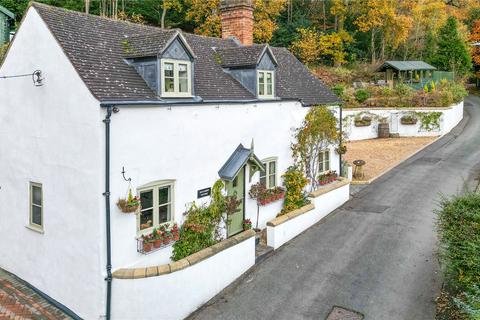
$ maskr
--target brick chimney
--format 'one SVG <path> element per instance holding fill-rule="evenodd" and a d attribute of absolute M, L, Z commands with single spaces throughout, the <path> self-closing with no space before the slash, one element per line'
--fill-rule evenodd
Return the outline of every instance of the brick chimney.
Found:
<path fill-rule="evenodd" d="M 226 39 L 232 36 L 236 37 L 242 44 L 248 46 L 253 44 L 253 0 L 222 0 L 220 6 L 222 30 L 222 38 Z"/>

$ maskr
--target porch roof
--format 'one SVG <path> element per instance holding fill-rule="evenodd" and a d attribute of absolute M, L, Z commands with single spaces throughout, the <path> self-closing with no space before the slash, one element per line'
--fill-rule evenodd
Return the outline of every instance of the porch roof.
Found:
<path fill-rule="evenodd" d="M 423 61 L 386 61 L 375 71 L 379 72 L 383 72 L 387 69 L 391 69 L 391 68 L 395 69 L 399 71 L 403 71 L 424 70 L 436 70 L 436 68 L 427 63 Z"/>
<path fill-rule="evenodd" d="M 232 181 L 237 175 L 243 166 L 248 162 L 250 162 L 257 166 L 262 172 L 266 170 L 265 169 L 260 159 L 254 154 L 253 149 L 249 149 L 245 148 L 241 143 L 239 145 L 226 162 L 218 172 L 219 176 L 224 180 L 228 181 Z"/>

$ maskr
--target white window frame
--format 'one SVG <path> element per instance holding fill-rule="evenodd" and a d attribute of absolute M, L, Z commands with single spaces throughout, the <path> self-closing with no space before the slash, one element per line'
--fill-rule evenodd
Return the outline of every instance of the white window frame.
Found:
<path fill-rule="evenodd" d="M 271 70 L 257 70 L 257 96 L 262 99 L 270 99 L 275 97 L 275 72 Z M 272 78 L 272 93 L 271 95 L 267 94 L 268 90 L 267 89 L 267 80 L 266 82 L 267 77 L 266 76 L 267 74 L 271 74 Z M 263 85 L 264 93 L 263 95 L 260 95 L 260 74 L 264 73 L 264 78 L 265 80 Z"/>
<path fill-rule="evenodd" d="M 192 81 L 191 62 L 185 60 L 165 59 L 161 59 L 161 89 L 162 97 L 192 97 Z M 174 92 L 165 92 L 165 64 L 167 63 L 173 64 L 174 82 Z M 179 64 L 183 64 L 187 65 L 187 84 L 188 88 L 187 92 L 179 92 Z"/>
<path fill-rule="evenodd" d="M 29 222 L 27 227 L 30 229 L 43 233 L 44 229 L 44 205 L 43 186 L 41 183 L 31 182 L 29 184 Z M 39 225 L 33 222 L 33 206 L 38 207 L 41 209 L 41 225 Z M 35 187 L 40 188 L 41 196 L 41 203 L 40 205 L 36 204 L 33 203 L 33 187 Z"/>
<path fill-rule="evenodd" d="M 150 183 L 142 186 L 137 189 L 137 193 L 139 197 L 142 192 L 152 191 L 153 195 L 153 217 L 152 226 L 148 228 L 144 229 L 140 229 L 140 222 L 141 210 L 137 215 L 137 235 L 139 236 L 150 233 L 154 230 L 153 229 L 162 225 L 172 224 L 175 220 L 174 210 L 175 198 L 175 189 L 173 180 L 163 180 Z M 166 187 L 170 187 L 170 201 L 166 205 L 170 205 L 170 220 L 163 223 L 159 223 L 158 219 L 159 211 L 159 199 L 158 194 L 158 190 Z"/>
<path fill-rule="evenodd" d="M 268 189 L 274 188 L 278 186 L 278 158 L 276 157 L 271 157 L 265 159 L 261 161 L 265 168 L 265 175 L 262 175 L 262 172 L 260 172 L 260 182 L 263 176 L 264 178 L 265 176 L 266 185 L 264 186 Z M 270 165 L 273 161 L 275 164 L 275 172 L 272 174 L 269 173 Z M 275 185 L 270 185 L 270 176 L 275 176 Z"/>
<path fill-rule="evenodd" d="M 328 148 L 320 151 L 318 162 L 319 168 L 319 175 L 322 174 L 324 174 L 330 171 L 331 169 L 331 150 Z M 324 170 L 321 169 L 324 169 L 326 161 L 325 160 L 325 154 L 328 154 L 328 169 Z M 322 157 L 323 161 L 320 161 L 320 155 L 322 155 Z M 322 168 L 321 166 L 322 163 Z"/>

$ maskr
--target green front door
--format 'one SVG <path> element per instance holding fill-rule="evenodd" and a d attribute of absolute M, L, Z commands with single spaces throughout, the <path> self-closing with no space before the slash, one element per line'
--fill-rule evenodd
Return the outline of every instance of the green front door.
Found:
<path fill-rule="evenodd" d="M 235 195 L 241 202 L 236 212 L 229 216 L 229 223 L 227 229 L 227 236 L 229 237 L 243 231 L 244 208 L 245 192 L 245 167 L 243 167 L 233 181 L 227 182 L 227 195 L 231 196 Z"/>

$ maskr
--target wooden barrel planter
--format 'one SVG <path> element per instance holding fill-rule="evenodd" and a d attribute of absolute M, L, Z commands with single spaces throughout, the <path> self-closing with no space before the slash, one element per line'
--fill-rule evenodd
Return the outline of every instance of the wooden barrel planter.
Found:
<path fill-rule="evenodd" d="M 378 137 L 381 138 L 389 138 L 390 136 L 389 128 L 389 124 L 387 123 L 379 123 L 378 126 Z"/>

